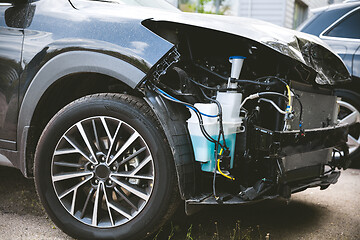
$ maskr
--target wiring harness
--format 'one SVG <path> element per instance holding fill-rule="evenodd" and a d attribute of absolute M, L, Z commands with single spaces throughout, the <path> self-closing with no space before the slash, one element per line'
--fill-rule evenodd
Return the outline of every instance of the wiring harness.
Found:
<path fill-rule="evenodd" d="M 205 92 L 205 90 L 210 91 L 236 91 L 239 89 L 229 88 L 219 88 L 207 86 L 198 82 L 191 78 L 186 79 L 196 85 L 205 99 L 216 104 L 218 108 L 218 115 L 212 115 L 202 112 L 192 104 L 179 100 L 152 83 L 151 84 L 154 91 L 167 100 L 183 105 L 194 112 L 198 120 L 201 132 L 207 140 L 215 144 L 215 148 L 214 152 L 215 156 L 215 166 L 213 174 L 213 195 L 216 200 L 221 202 L 222 201 L 216 193 L 216 177 L 217 173 L 230 180 L 234 181 L 236 179 L 228 174 L 224 173 L 221 169 L 220 165 L 222 157 L 228 157 L 230 153 L 230 150 L 226 144 L 222 116 L 222 108 L 220 103 L 214 98 L 208 96 Z M 248 96 L 243 100 L 239 108 L 245 111 L 244 107 L 247 102 L 254 99 L 259 99 L 258 102 L 263 101 L 269 103 L 280 113 L 286 116 L 293 113 L 292 106 L 292 97 L 293 95 L 298 102 L 300 107 L 299 128 L 302 136 L 304 135 L 304 131 L 302 127 L 302 117 L 303 107 L 299 98 L 286 82 L 285 80 L 275 76 L 270 76 L 266 77 L 262 77 L 255 80 L 249 80 L 231 79 L 231 81 L 239 84 L 240 86 L 244 84 L 251 84 L 263 86 L 275 86 L 277 81 L 281 83 L 285 86 L 286 93 L 285 95 L 277 92 L 269 91 L 255 93 Z M 214 118 L 218 118 L 219 126 L 219 130 L 217 139 L 215 139 L 205 130 L 203 117 Z M 287 104 L 285 110 L 283 110 L 271 100 L 267 98 L 269 96 L 275 96 L 280 97 L 285 100 Z M 284 125 L 285 128 L 286 123 Z"/>

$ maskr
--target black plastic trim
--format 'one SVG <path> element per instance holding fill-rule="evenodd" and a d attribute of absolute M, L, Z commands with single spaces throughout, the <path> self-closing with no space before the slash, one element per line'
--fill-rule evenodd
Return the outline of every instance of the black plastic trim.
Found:
<path fill-rule="evenodd" d="M 162 98 L 149 89 L 145 89 L 145 100 L 150 106 L 156 115 L 164 131 L 170 146 L 174 158 L 178 181 L 180 194 L 182 199 L 188 199 L 195 195 L 197 182 L 196 173 L 201 168 L 197 168 L 194 159 L 193 151 L 190 138 L 186 124 L 186 115 L 179 108 L 179 106 Z"/>

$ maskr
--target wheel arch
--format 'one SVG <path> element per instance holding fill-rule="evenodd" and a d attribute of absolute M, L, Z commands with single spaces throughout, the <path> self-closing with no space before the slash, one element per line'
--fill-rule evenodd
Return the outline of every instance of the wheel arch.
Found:
<path fill-rule="evenodd" d="M 149 89 L 145 89 L 145 101 L 148 103 L 158 119 L 163 129 L 173 155 L 179 188 L 180 195 L 183 200 L 188 199 L 196 195 L 201 173 L 199 165 L 194 160 L 194 155 L 189 133 L 186 125 L 186 121 L 189 117 L 189 112 L 181 106 L 167 101 L 162 98 Z"/>
<path fill-rule="evenodd" d="M 136 67 L 120 59 L 104 54 L 96 52 L 82 51 L 72 51 L 63 53 L 56 56 L 43 65 L 32 80 L 22 99 L 19 111 L 17 139 L 19 157 L 14 165 L 18 166 L 25 176 L 32 177 L 33 158 L 36 145 L 42 129 L 55 113 L 67 104 L 76 99 L 93 93 L 110 92 L 130 92 L 134 95 L 140 94 L 136 91 L 136 87 L 147 74 Z"/>

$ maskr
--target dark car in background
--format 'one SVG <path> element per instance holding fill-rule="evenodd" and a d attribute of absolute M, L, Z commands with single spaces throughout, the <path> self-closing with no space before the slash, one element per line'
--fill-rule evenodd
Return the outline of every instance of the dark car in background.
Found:
<path fill-rule="evenodd" d="M 291 195 L 311 187 L 325 188 L 337 182 L 341 169 L 347 169 L 349 162 L 346 156 L 332 157 L 337 153 L 347 152 L 348 125 L 338 121 L 338 104 L 334 88 L 351 80 L 349 72 L 340 57 L 315 36 L 282 28 L 260 21 L 243 18 L 183 13 L 164 1 L 132 0 L 103 1 L 77 0 L 0 0 L 0 164 L 17 168 L 28 178 L 34 178 L 37 192 L 44 208 L 55 224 L 70 236 L 80 239 L 141 239 L 157 231 L 173 214 L 179 206 L 185 207 L 186 214 L 193 214 L 197 205 L 221 205 L 244 204 L 280 197 L 289 199 Z"/>
<path fill-rule="evenodd" d="M 352 76 L 352 81 L 351 83 L 338 86 L 335 92 L 342 99 L 339 101 L 340 109 L 339 119 L 352 125 L 349 132 L 348 141 L 350 156 L 353 162 L 354 166 L 360 166 L 360 79 L 360 1 L 353 1 L 340 4 L 331 5 L 323 8 L 315 9 L 312 16 L 299 27 L 297 30 L 318 36 L 332 48 L 344 61 L 348 69 Z"/>

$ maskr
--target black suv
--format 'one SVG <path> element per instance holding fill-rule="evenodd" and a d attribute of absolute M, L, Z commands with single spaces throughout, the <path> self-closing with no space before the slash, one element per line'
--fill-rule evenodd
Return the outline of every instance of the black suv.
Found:
<path fill-rule="evenodd" d="M 0 164 L 17 168 L 28 178 L 34 177 L 37 191 L 45 210 L 57 226 L 74 238 L 89 239 L 140 239 L 158 230 L 172 215 L 178 206 L 185 206 L 186 214 L 192 214 L 198 205 L 243 204 L 279 197 L 289 199 L 292 194 L 314 186 L 324 189 L 338 180 L 341 168 L 349 166 L 347 142 L 348 125 L 337 121 L 338 105 L 334 88 L 351 80 L 350 75 L 340 57 L 331 51 L 319 38 L 251 19 L 183 13 L 163 1 L 133 0 L 104 1 L 76 0 L 0 0 Z"/>
<path fill-rule="evenodd" d="M 318 36 L 331 47 L 334 51 L 338 53 L 345 63 L 352 76 L 353 82 L 340 86 L 335 90 L 336 94 L 342 99 L 339 101 L 340 107 L 339 119 L 352 125 L 349 133 L 348 142 L 350 153 L 354 165 L 360 166 L 360 79 L 360 2 L 338 4 L 323 8 L 313 10 L 313 16 L 300 26 L 298 30 Z"/>

